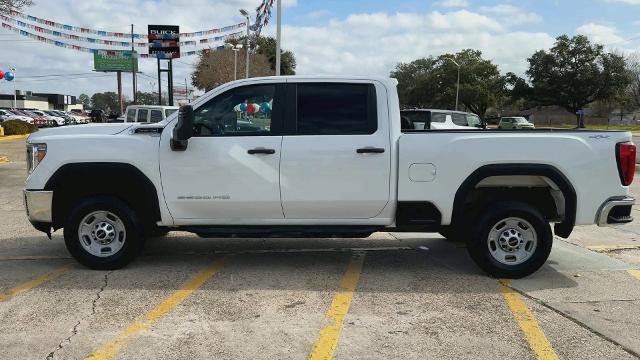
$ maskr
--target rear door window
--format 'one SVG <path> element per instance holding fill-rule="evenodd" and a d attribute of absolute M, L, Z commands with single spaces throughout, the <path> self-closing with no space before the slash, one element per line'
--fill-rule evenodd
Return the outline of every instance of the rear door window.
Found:
<path fill-rule="evenodd" d="M 139 109 L 138 111 L 137 118 L 137 122 L 141 123 L 148 122 L 148 110 L 146 109 Z"/>
<path fill-rule="evenodd" d="M 375 88 L 373 84 L 312 83 L 314 84 L 297 84 L 297 124 L 296 134 L 301 135 L 360 135 L 373 134 L 377 129 L 377 108 L 375 92 Z"/>
<path fill-rule="evenodd" d="M 161 122 L 163 119 L 163 115 L 162 110 L 151 110 L 150 117 L 150 122 L 154 123 Z"/>
<path fill-rule="evenodd" d="M 444 113 L 433 112 L 431 116 L 431 122 L 434 123 L 445 123 L 446 121 L 446 114 Z"/>
<path fill-rule="evenodd" d="M 453 123 L 458 126 L 468 126 L 468 124 L 466 116 L 463 114 L 454 113 L 452 116 Z"/>

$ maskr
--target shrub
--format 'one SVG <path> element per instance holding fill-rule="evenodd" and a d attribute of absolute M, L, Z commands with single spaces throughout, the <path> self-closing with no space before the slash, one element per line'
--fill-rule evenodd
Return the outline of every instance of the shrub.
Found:
<path fill-rule="evenodd" d="M 29 124 L 26 122 L 19 120 L 10 120 L 1 123 L 0 125 L 4 128 L 5 136 L 14 135 L 20 135 L 29 134 L 34 132 L 39 129 L 34 125 Z"/>

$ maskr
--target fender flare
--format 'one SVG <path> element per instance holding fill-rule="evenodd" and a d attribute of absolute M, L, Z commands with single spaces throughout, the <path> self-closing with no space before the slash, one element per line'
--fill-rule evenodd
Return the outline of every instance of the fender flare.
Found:
<path fill-rule="evenodd" d="M 577 196 L 574 188 L 566 176 L 554 166 L 545 164 L 530 164 L 509 163 L 507 164 L 492 164 L 483 166 L 474 171 L 470 176 L 466 178 L 457 191 L 454 200 L 454 204 L 452 218 L 452 224 L 458 219 L 464 217 L 463 210 L 463 204 L 467 196 L 475 187 L 479 182 L 486 178 L 494 176 L 512 176 L 516 175 L 543 176 L 548 178 L 556 184 L 564 196 L 565 202 L 565 215 L 563 221 L 554 225 L 555 234 L 564 238 L 568 238 L 573 230 L 575 225 L 577 208 Z"/>

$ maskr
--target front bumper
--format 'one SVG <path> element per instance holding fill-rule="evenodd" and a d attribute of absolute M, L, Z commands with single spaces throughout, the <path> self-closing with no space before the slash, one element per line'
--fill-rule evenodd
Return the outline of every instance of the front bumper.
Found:
<path fill-rule="evenodd" d="M 24 190 L 24 197 L 25 207 L 29 221 L 33 224 L 38 223 L 43 223 L 52 224 L 52 209 L 53 191 L 46 191 Z"/>
<path fill-rule="evenodd" d="M 619 198 L 614 198 L 610 199 L 603 204 L 600 209 L 597 218 L 597 222 L 598 226 L 611 226 L 629 223 L 633 221 L 631 214 L 632 207 L 635 203 L 635 199 L 630 197 L 623 197 Z"/>

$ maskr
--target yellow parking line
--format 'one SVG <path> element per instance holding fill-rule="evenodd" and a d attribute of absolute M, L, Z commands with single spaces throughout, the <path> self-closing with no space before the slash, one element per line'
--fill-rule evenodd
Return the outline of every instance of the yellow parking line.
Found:
<path fill-rule="evenodd" d="M 634 277 L 639 280 L 640 280 L 640 270 L 628 270 L 628 274 L 629 273 Z"/>
<path fill-rule="evenodd" d="M 221 270 L 229 258 L 227 257 L 217 261 L 184 284 L 180 289 L 176 291 L 140 319 L 135 322 L 123 330 L 113 339 L 105 343 L 98 349 L 91 354 L 87 359 L 98 360 L 104 360 L 113 358 L 121 351 L 133 340 L 136 335 L 152 326 L 158 321 L 186 299 L 196 290 L 202 286 L 207 281 Z"/>
<path fill-rule="evenodd" d="M 6 156 L 0 156 L 0 164 L 8 163 L 10 162 L 8 157 Z"/>
<path fill-rule="evenodd" d="M 336 293 L 329 309 L 326 314 L 326 317 L 333 322 L 320 330 L 320 334 L 308 359 L 317 360 L 328 360 L 333 358 L 342 328 L 343 322 L 348 312 L 353 296 L 353 294 L 357 286 L 364 262 L 365 252 L 361 252 L 354 254 L 349 263 L 340 285 L 340 291 Z"/>
<path fill-rule="evenodd" d="M 0 302 L 5 301 L 15 296 L 28 291 L 48 281 L 56 278 L 63 274 L 69 270 L 72 265 L 69 264 L 53 270 L 36 278 L 18 285 L 5 293 L 0 293 Z"/>
<path fill-rule="evenodd" d="M 0 141 L 10 140 L 17 139 L 23 139 L 28 137 L 30 135 L 26 134 L 28 135 L 14 135 L 4 136 L 0 137 Z"/>
<path fill-rule="evenodd" d="M 553 348 L 520 294 L 508 287 L 510 280 L 500 280 L 501 291 L 514 317 L 520 328 L 526 337 L 530 347 L 535 353 L 538 360 L 546 360 L 559 359 Z"/>

